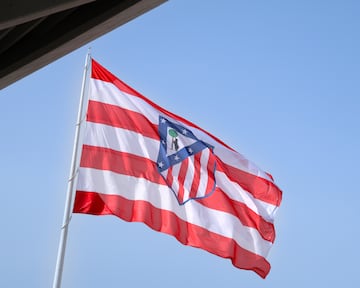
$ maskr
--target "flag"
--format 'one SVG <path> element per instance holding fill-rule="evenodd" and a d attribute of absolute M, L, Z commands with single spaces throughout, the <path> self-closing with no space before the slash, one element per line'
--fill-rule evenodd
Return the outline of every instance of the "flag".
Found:
<path fill-rule="evenodd" d="M 274 215 L 281 202 L 282 192 L 274 182 L 272 177 L 216 137 L 189 121 L 162 108 L 123 82 L 93 59 L 92 60 L 88 107 L 73 212 L 97 215 L 114 215 L 128 222 L 143 222 L 153 230 L 172 235 L 183 244 L 199 248 L 224 258 L 229 258 L 234 266 L 241 269 L 252 270 L 263 278 L 270 272 L 270 266 L 267 257 L 275 239 Z"/>

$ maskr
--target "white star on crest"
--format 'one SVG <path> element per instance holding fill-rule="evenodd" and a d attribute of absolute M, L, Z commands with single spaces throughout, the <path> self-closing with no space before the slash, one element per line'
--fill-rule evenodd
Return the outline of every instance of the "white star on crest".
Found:
<path fill-rule="evenodd" d="M 162 161 L 158 163 L 158 165 L 161 169 L 164 165 L 164 164 Z"/>
<path fill-rule="evenodd" d="M 175 155 L 174 159 L 177 161 L 180 159 L 178 155 Z"/>
<path fill-rule="evenodd" d="M 163 118 L 161 118 L 161 122 L 162 124 L 167 122 L 166 121 L 164 118 Z"/>
<path fill-rule="evenodd" d="M 182 130 L 183 135 L 187 135 L 188 131 L 185 129 Z"/>
<path fill-rule="evenodd" d="M 189 148 L 188 151 L 191 155 L 193 152 L 192 148 Z"/>

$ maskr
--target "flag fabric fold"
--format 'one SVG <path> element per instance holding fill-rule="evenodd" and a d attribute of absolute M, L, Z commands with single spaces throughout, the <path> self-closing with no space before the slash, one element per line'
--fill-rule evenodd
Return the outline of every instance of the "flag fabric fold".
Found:
<path fill-rule="evenodd" d="M 97 215 L 114 215 L 126 221 L 144 223 L 154 230 L 174 236 L 180 243 L 202 249 L 219 256 L 230 259 L 236 268 L 252 270 L 265 279 L 271 269 L 267 257 L 275 239 L 274 215 L 281 202 L 282 193 L 270 175 L 263 171 L 250 161 L 217 138 L 191 122 L 162 108 L 123 82 L 93 59 L 92 66 L 86 122 L 73 212 Z"/>

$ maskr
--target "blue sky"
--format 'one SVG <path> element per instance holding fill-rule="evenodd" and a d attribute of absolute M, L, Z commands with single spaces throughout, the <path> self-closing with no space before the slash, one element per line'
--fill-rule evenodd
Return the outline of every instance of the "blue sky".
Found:
<path fill-rule="evenodd" d="M 227 1 L 207 1 L 174 0 L 168 2 L 0 91 L 1 164 L 0 169 L 2 204 L 0 255 L 0 287 L 48 287 L 52 285 L 65 201 L 84 60 L 90 45 L 93 58 L 128 84 L 161 106 L 192 121 L 221 139 L 273 175 L 283 192 L 283 201 L 276 218 L 277 238 L 268 258 L 273 268 L 265 281 L 252 272 L 235 269 L 229 261 L 195 248 L 181 245 L 173 237 L 153 231 L 142 223 L 128 223 L 112 216 L 100 217 L 74 214 L 71 221 L 63 277 L 63 287 L 192 287 L 341 287 L 357 287 L 360 252 L 359 246 L 360 188 L 356 182 L 359 177 L 360 69 L 360 3 L 356 1 Z"/>

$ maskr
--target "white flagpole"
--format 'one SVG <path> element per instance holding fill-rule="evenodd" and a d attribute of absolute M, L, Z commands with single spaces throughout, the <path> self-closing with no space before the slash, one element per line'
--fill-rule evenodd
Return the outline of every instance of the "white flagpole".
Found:
<path fill-rule="evenodd" d="M 61 284 L 63 268 L 65 253 L 67 238 L 68 230 L 68 226 L 71 218 L 72 212 L 73 198 L 75 187 L 75 182 L 77 170 L 78 155 L 80 134 L 80 127 L 82 119 L 83 111 L 85 90 L 87 82 L 88 68 L 89 70 L 91 56 L 90 55 L 90 48 L 86 56 L 84 71 L 83 75 L 81 91 L 79 107 L 78 111 L 74 145 L 73 150 L 68 187 L 63 220 L 63 224 L 61 228 L 61 233 L 59 245 L 56 265 L 53 286 L 53 288 L 60 288 Z"/>

